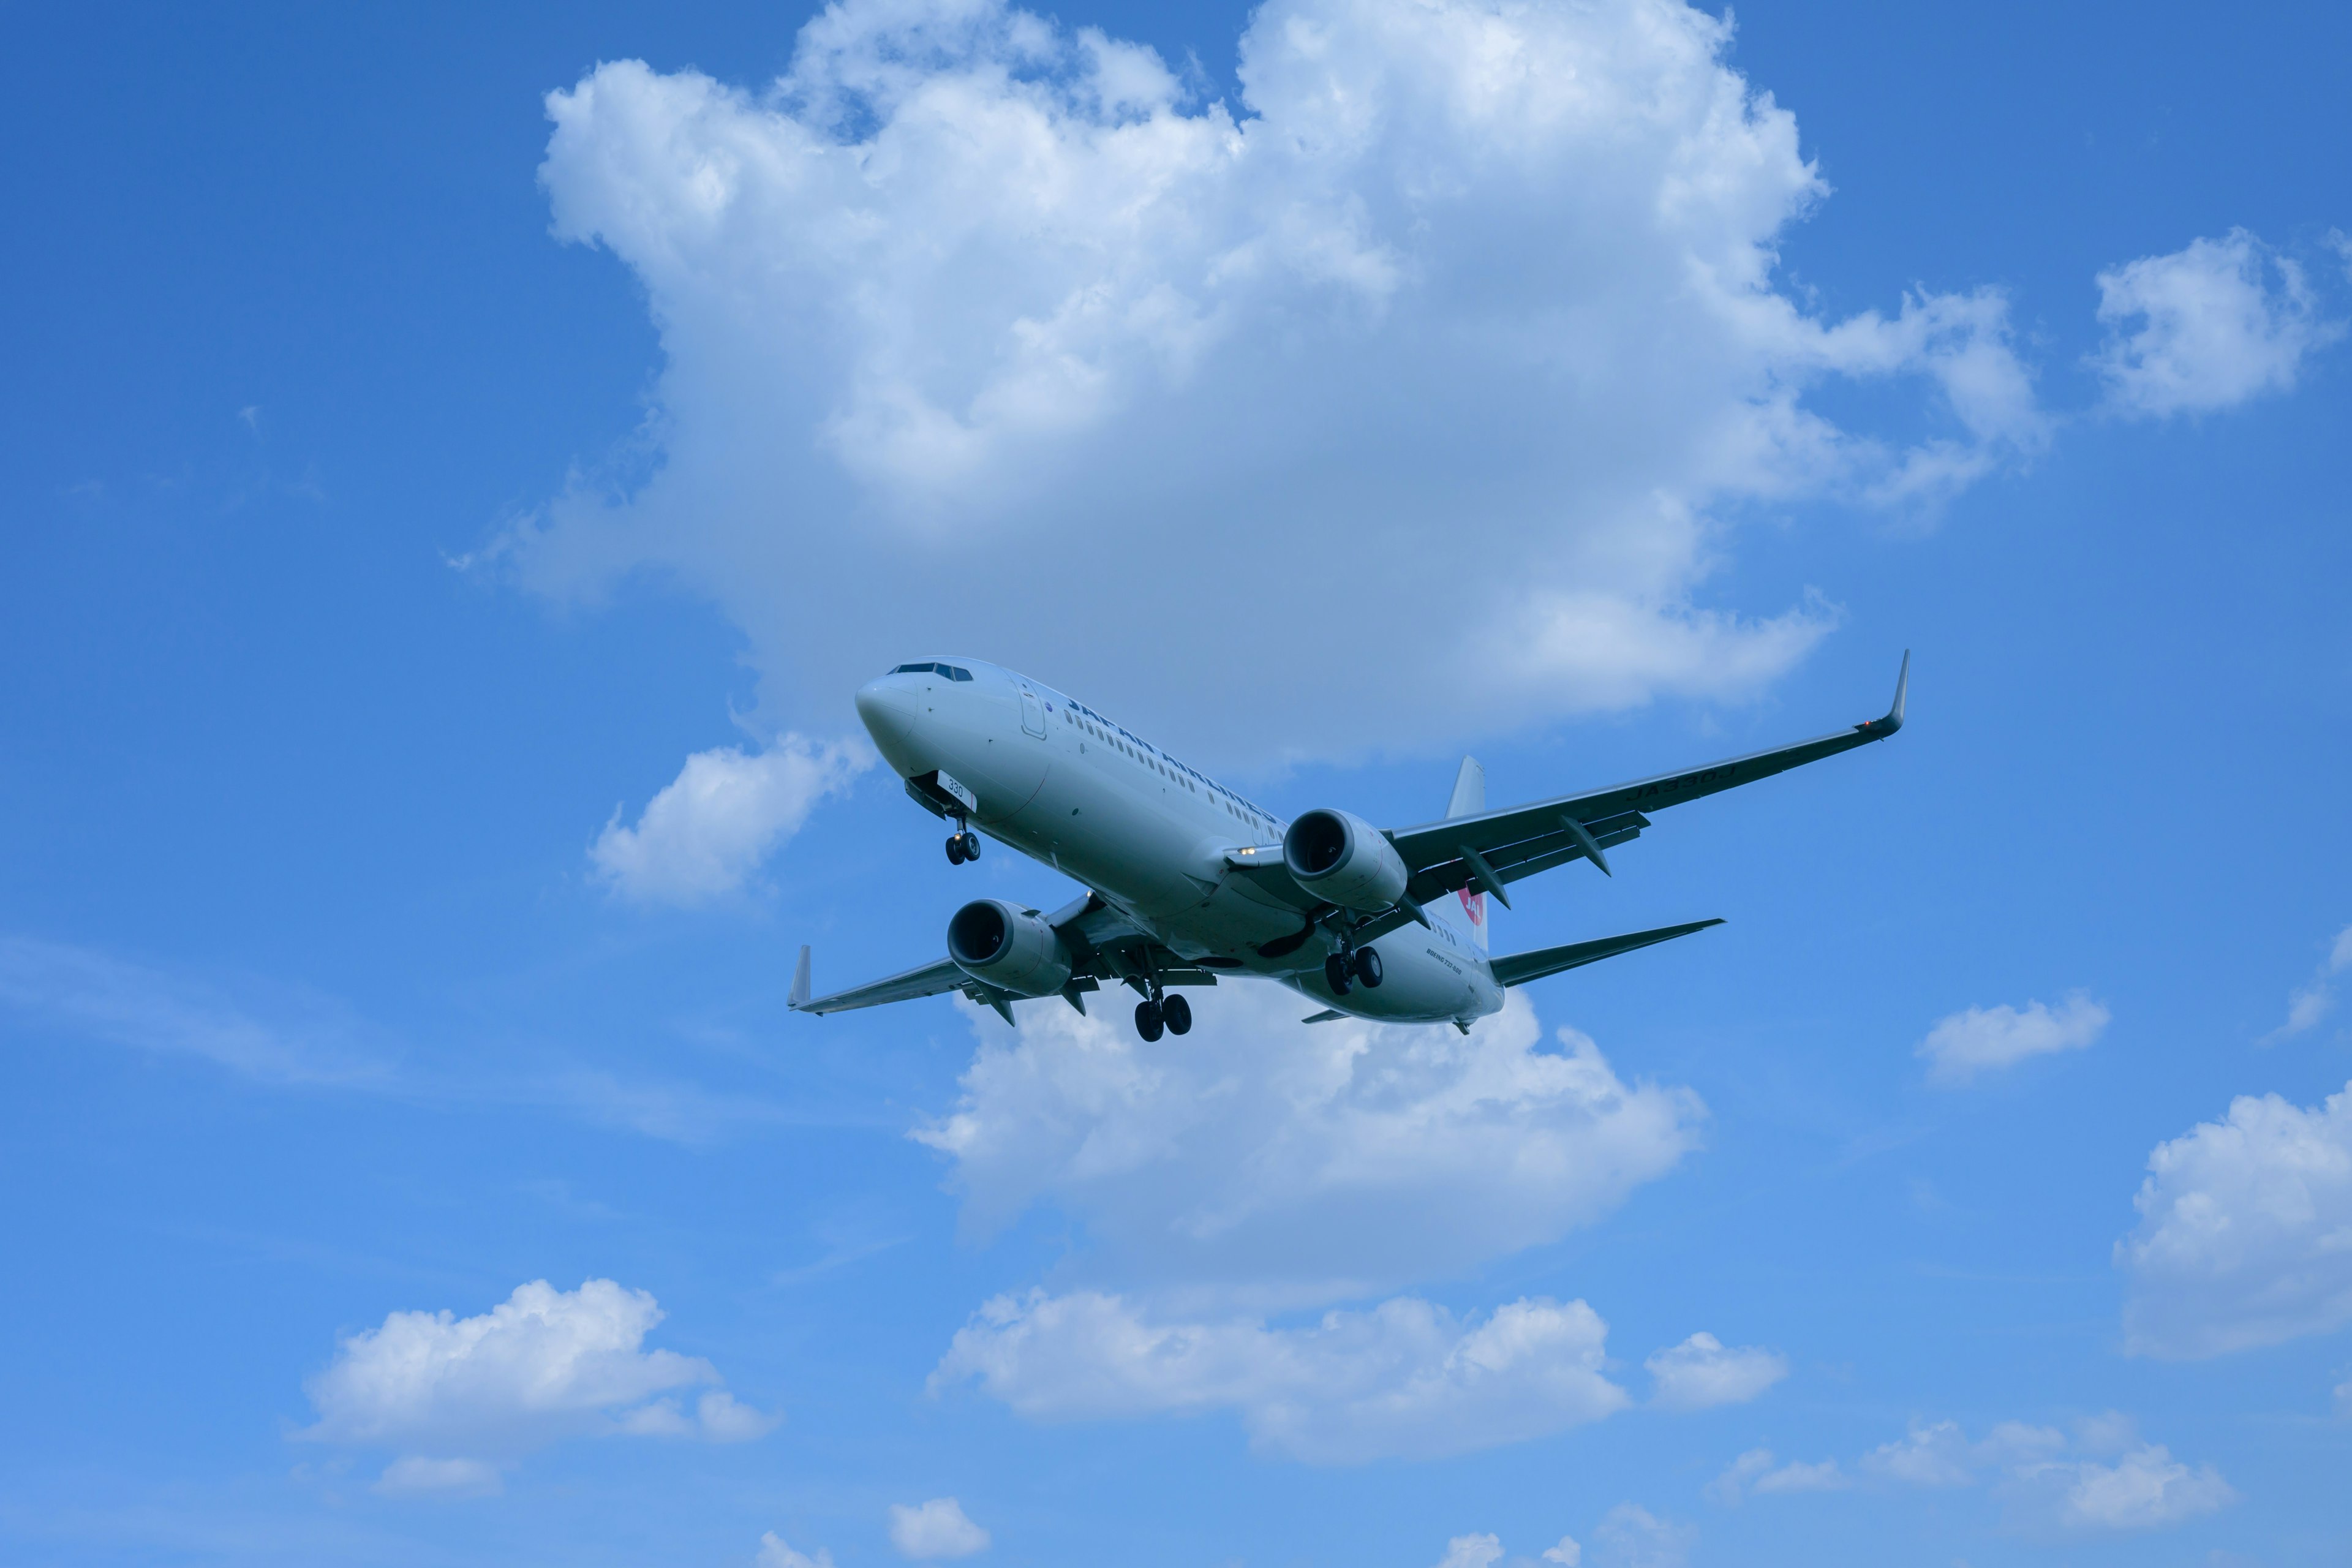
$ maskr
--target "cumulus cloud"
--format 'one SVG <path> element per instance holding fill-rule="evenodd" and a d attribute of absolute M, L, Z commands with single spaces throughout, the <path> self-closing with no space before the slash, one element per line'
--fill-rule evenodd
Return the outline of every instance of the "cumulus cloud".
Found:
<path fill-rule="evenodd" d="M 1696 1143 L 1704 1110 L 1688 1090 L 1622 1081 L 1589 1038 L 1563 1028 L 1549 1049 L 1524 991 L 1463 1037 L 1449 1029 L 1337 1022 L 1299 1029 L 1300 1000 L 1274 987 L 1242 985 L 1196 994 L 1196 1026 L 1180 1052 L 1141 1046 L 1108 1005 L 1085 1019 L 1058 1003 L 1029 1005 L 1010 1034 L 990 1015 L 974 1015 L 981 1043 L 955 1110 L 914 1135 L 951 1159 L 971 1227 L 985 1234 L 1036 1201 L 1051 1201 L 1082 1218 L 1103 1251 L 1095 1265 L 1133 1281 L 1227 1289 L 1268 1303 L 1332 1301 L 1448 1273 L 1557 1237 L 1612 1210 L 1634 1186 L 1665 1173 Z"/>
<path fill-rule="evenodd" d="M 759 1550 L 754 1560 L 754 1568 L 835 1568 L 829 1551 L 821 1547 L 813 1557 L 793 1548 L 772 1531 L 762 1534 Z"/>
<path fill-rule="evenodd" d="M 1491 1533 L 1475 1533 L 1451 1538 L 1446 1552 L 1435 1568 L 1491 1568 L 1503 1556 L 1503 1549 L 1498 1537 Z"/>
<path fill-rule="evenodd" d="M 1738 1504 L 1744 1496 L 1843 1489 L 1852 1482 L 1834 1458 L 1809 1464 L 1799 1460 L 1778 1465 L 1770 1449 L 1759 1448 L 1745 1452 L 1704 1489 L 1707 1498 L 1727 1505 Z"/>
<path fill-rule="evenodd" d="M 2099 316 L 2107 336 L 2093 363 L 2105 382 L 2108 406 L 2123 414 L 2154 416 L 2228 407 L 2266 393 L 2291 389 L 2305 355 L 2341 334 L 2342 325 L 2320 320 L 2303 270 L 2291 259 L 2275 254 L 2242 227 L 2219 239 L 2199 238 L 2179 252 L 2145 258 L 2098 274 Z"/>
<path fill-rule="evenodd" d="M 2004 1005 L 1988 1008 L 1972 1007 L 1938 1020 L 1914 1053 L 1929 1063 L 1929 1080 L 1943 1087 L 1961 1087 L 1983 1073 L 1998 1070 L 2037 1055 L 2087 1047 L 2098 1038 L 2110 1020 L 2108 1010 L 2079 992 L 2070 994 L 2055 1011 L 2036 1000 L 2021 1010 Z"/>
<path fill-rule="evenodd" d="M 1580 1544 L 1571 1536 L 1564 1536 L 1555 1546 L 1546 1549 L 1540 1555 L 1543 1561 L 1559 1564 L 1563 1568 L 1579 1568 L 1582 1555 Z"/>
<path fill-rule="evenodd" d="M 2312 1029 L 2331 1013 L 2335 1005 L 2335 983 L 2352 964 L 2352 926 L 2338 933 L 2310 982 L 2291 994 L 2287 1018 L 2269 1038 L 2291 1037 Z"/>
<path fill-rule="evenodd" d="M 876 760 L 870 748 L 855 738 L 823 744 L 789 733 L 761 752 L 724 747 L 691 754 L 674 781 L 654 795 L 634 826 L 624 826 L 618 807 L 588 852 L 597 875 L 615 891 L 642 901 L 692 905 L 740 891 L 767 856 L 799 829 L 814 805 L 827 795 L 841 793 Z"/>
<path fill-rule="evenodd" d="M 890 1541 L 902 1555 L 914 1560 L 956 1559 L 984 1550 L 991 1543 L 990 1532 L 969 1519 L 957 1499 L 950 1497 L 931 1500 L 919 1505 L 893 1504 L 888 1510 Z"/>
<path fill-rule="evenodd" d="M 334 1361 L 307 1385 L 320 1419 L 299 1435 L 316 1441 L 403 1450 L 381 1482 L 388 1489 L 411 1492 L 467 1487 L 496 1473 L 480 1461 L 507 1458 L 568 1436 L 620 1434 L 735 1441 L 761 1436 L 775 1423 L 716 1389 L 702 1394 L 689 1414 L 677 1391 L 720 1381 L 710 1363 L 664 1350 L 644 1350 L 643 1340 L 665 1316 L 650 1294 L 593 1279 L 572 1291 L 558 1291 L 542 1280 L 525 1284 L 488 1312 L 459 1320 L 450 1312 L 394 1311 L 381 1326 L 343 1337 Z"/>
<path fill-rule="evenodd" d="M 1755 1347 L 1727 1348 L 1713 1335 L 1701 1331 L 1678 1344 L 1654 1352 L 1643 1363 L 1655 1380 L 1652 1404 L 1666 1410 L 1688 1411 L 1752 1400 L 1788 1374 L 1787 1360 L 1776 1352 Z"/>
<path fill-rule="evenodd" d="M 1903 1439 L 1885 1444 L 1872 1451 L 1863 1461 L 1865 1469 L 1898 1481 L 1919 1486 L 1951 1487 L 1969 1485 L 1975 1478 L 1974 1457 L 1958 1424 L 1946 1421 L 1927 1425 L 1915 1424 Z"/>
<path fill-rule="evenodd" d="M 642 282 L 665 354 L 645 460 L 615 484 L 575 484 L 509 536 L 497 553 L 539 591 L 577 596 L 647 568 L 710 596 L 746 633 L 770 702 L 839 704 L 849 687 L 916 646 L 965 647 L 1160 715 L 1175 740 L 1203 752 L 1360 749 L 1365 738 L 1310 674 L 1332 630 L 1313 613 L 1229 617 L 1175 660 L 1129 637 L 1138 615 L 1189 614 L 1229 597 L 1233 561 L 1310 601 L 1410 604 L 1425 635 L 1357 647 L 1356 679 L 1382 691 L 1389 744 L 1679 696 L 1737 701 L 1762 689 L 1819 641 L 1835 613 L 1811 600 L 1747 611 L 1703 598 L 1741 505 L 1826 495 L 1905 509 L 1929 504 L 2043 441 L 2044 426 L 1998 293 L 1916 293 L 1888 311 L 1823 320 L 1774 283 L 1779 237 L 1826 195 L 1790 114 L 1728 67 L 1729 22 L 1674 0 L 1506 5 L 1492 0 L 1271 0 L 1240 39 L 1241 102 L 1199 105 L 1152 51 L 987 0 L 839 0 L 803 27 L 789 71 L 761 91 L 614 61 L 546 100 L 553 128 L 541 174 L 560 237 L 608 247 Z M 1907 447 L 1831 422 L 1805 398 L 1833 379 L 1887 387 L 1890 421 L 1933 431 Z M 1299 672 L 1243 713 L 1202 700 L 1229 675 Z M 1465 552 L 1506 569 L 1463 574 Z"/>
<path fill-rule="evenodd" d="M 2015 1516 L 2040 1526 L 2080 1530 L 2137 1531 L 2176 1523 L 2227 1507 L 2238 1495 L 2210 1464 L 2193 1468 L 2174 1458 L 2165 1446 L 2143 1442 L 2129 1418 L 2112 1412 L 2076 1422 L 2072 1436 L 2054 1428 L 2013 1422 L 1998 1425 L 1982 1439 L 1971 1443 L 1955 1423 L 1915 1424 L 1904 1440 L 1881 1446 L 1862 1460 L 1864 1471 L 1889 1480 L 1920 1486 L 1959 1487 L 1991 1479 Z"/>
<path fill-rule="evenodd" d="M 2114 1252 L 2131 1282 L 2123 1321 L 2127 1350 L 2169 1359 L 2210 1356 L 2333 1330 L 2352 1320 L 2352 1084 L 2317 1106 L 2303 1109 L 2275 1094 L 2238 1097 L 2221 1121 L 2203 1123 L 2153 1150 L 2135 1203 L 2140 1223 Z"/>
<path fill-rule="evenodd" d="M 1618 1505 L 1607 1513 L 1594 1531 L 1594 1568 L 1684 1568 L 1698 1533 L 1696 1527 L 1653 1516 L 1647 1510 L 1629 1501 Z"/>
<path fill-rule="evenodd" d="M 1606 1416 L 1626 1405 L 1628 1395 L 1604 1375 L 1606 1325 L 1585 1302 L 1525 1299 L 1466 1320 L 1419 1298 L 1395 1298 L 1365 1311 L 1331 1311 L 1305 1328 L 1268 1327 L 1257 1321 L 1162 1321 L 1115 1294 L 1037 1292 L 992 1300 L 958 1335 L 933 1377 L 934 1388 L 969 1379 L 1023 1415 L 1046 1421 L 1235 1411 L 1258 1451 L 1324 1465 L 1459 1454 L 1542 1436 Z"/>
<path fill-rule="evenodd" d="M 2175 1523 L 2217 1510 L 2236 1500 L 2238 1495 L 2210 1464 L 2194 1468 L 2174 1459 L 2162 1445 L 2145 1445 L 2126 1453 L 2112 1465 L 2090 1461 L 2050 1465 L 2027 1470 L 2021 1478 L 2029 1482 L 2048 1479 L 2063 1487 L 2058 1517 L 2063 1524 L 2104 1530 L 2142 1530 Z"/>

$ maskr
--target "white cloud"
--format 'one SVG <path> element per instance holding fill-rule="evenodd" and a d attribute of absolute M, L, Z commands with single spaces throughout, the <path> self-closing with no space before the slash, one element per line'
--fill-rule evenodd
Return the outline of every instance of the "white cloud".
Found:
<path fill-rule="evenodd" d="M 496 1466 L 481 1460 L 460 1458 L 436 1458 L 411 1456 L 394 1459 L 373 1487 L 379 1494 L 394 1497 L 464 1498 L 497 1495 L 503 1491 L 503 1478 Z"/>
<path fill-rule="evenodd" d="M 1761 1495 L 1843 1489 L 1852 1482 L 1834 1458 L 1813 1463 L 1794 1461 L 1776 1467 L 1771 1450 L 1760 1448 L 1745 1452 L 1704 1489 L 1708 1499 L 1725 1504 L 1738 1504 L 1746 1494 Z"/>
<path fill-rule="evenodd" d="M 1589 1038 L 1563 1028 L 1550 1051 L 1523 991 L 1464 1037 L 1450 1029 L 1374 1026 L 1351 1020 L 1299 1028 L 1300 999 L 1273 986 L 1238 985 L 1195 993 L 1196 1026 L 1179 1051 L 1139 1045 L 1108 996 L 1085 1019 L 1057 1001 L 1024 1005 L 1010 1034 L 992 1015 L 974 1015 L 981 1045 L 954 1111 L 915 1135 L 953 1160 L 970 1227 L 990 1232 L 1037 1200 L 1051 1200 L 1081 1217 L 1105 1254 L 1095 1265 L 1141 1282 L 1225 1290 L 1264 1305 L 1338 1300 L 1453 1272 L 1557 1237 L 1612 1210 L 1634 1186 L 1665 1173 L 1696 1143 L 1704 1109 L 1688 1090 L 1621 1081 Z"/>
<path fill-rule="evenodd" d="M 2305 355 L 2340 335 L 2341 325 L 2319 321 L 2303 271 L 2293 260 L 2273 254 L 2249 232 L 2238 227 L 2221 239 L 2199 238 L 2179 252 L 2146 258 L 2098 274 L 2099 318 L 2108 332 L 2094 363 L 2107 384 L 2108 405 L 2124 414 L 2154 416 L 2228 407 L 2265 393 L 2290 389 Z"/>
<path fill-rule="evenodd" d="M 2053 1465 L 2026 1473 L 2027 1480 L 2049 1478 L 2065 1484 L 2059 1519 L 2063 1524 L 2105 1530 L 2139 1530 L 2171 1524 L 2214 1511 L 2237 1500 L 2238 1495 L 2209 1463 L 2196 1469 L 2173 1459 L 2165 1446 L 2149 1444 L 2130 1451 L 2111 1466 L 2090 1461 Z"/>
<path fill-rule="evenodd" d="M 985 1549 L 991 1542 L 990 1533 L 967 1517 L 956 1498 L 933 1499 L 919 1505 L 893 1504 L 888 1510 L 890 1540 L 902 1555 L 916 1560 L 952 1559 L 971 1555 Z"/>
<path fill-rule="evenodd" d="M 2055 1429 L 2012 1422 L 1995 1426 L 1982 1441 L 1970 1443 L 1954 1422 L 1913 1426 L 1905 1441 L 1882 1446 L 1863 1459 L 1864 1470 L 1887 1479 L 1922 1486 L 1958 1487 L 1991 1478 L 2017 1517 L 2038 1525 L 2081 1530 L 2139 1530 L 2171 1524 L 2219 1510 L 2238 1497 L 2210 1464 L 2193 1468 L 2173 1458 L 2165 1446 L 2143 1443 L 2129 1417 L 2109 1412 L 2076 1422 L 2073 1437 Z"/>
<path fill-rule="evenodd" d="M 1776 1352 L 1756 1347 L 1727 1348 L 1713 1335 L 1701 1331 L 1678 1344 L 1654 1352 L 1643 1363 L 1656 1384 L 1651 1403 L 1664 1409 L 1687 1411 L 1752 1400 L 1788 1374 L 1787 1360 Z"/>
<path fill-rule="evenodd" d="M 1742 700 L 1801 659 L 1835 619 L 1811 600 L 1746 613 L 1702 600 L 1739 503 L 1830 495 L 1895 507 L 1930 504 L 2044 437 L 1999 294 L 1917 294 L 1887 314 L 1821 320 L 1773 283 L 1780 237 L 1827 194 L 1787 112 L 1727 65 L 1729 23 L 1672 0 L 1506 5 L 1488 0 L 1272 0 L 1241 38 L 1242 106 L 1196 106 L 1150 51 L 984 0 L 842 0 L 806 25 L 788 74 L 765 92 L 616 61 L 547 100 L 553 128 L 541 174 L 561 237 L 609 248 L 643 283 L 666 355 L 646 452 L 618 484 L 578 483 L 507 539 L 500 552 L 535 589 L 577 596 L 648 567 L 709 596 L 746 632 L 771 705 L 835 712 L 855 683 L 919 646 L 986 653 L 1144 713 L 1196 751 L 1360 750 L 1366 736 L 1310 674 L 1337 622 L 1307 605 L 1409 602 L 1423 635 L 1357 647 L 1353 679 L 1382 692 L 1391 745 L 1677 696 Z M 1137 614 L 1224 602 L 1235 560 L 1303 613 L 1225 617 L 1173 659 L 1129 637 Z M 1925 399 L 1935 435 L 1906 448 L 1831 424 L 1802 399 L 1837 377 L 1892 384 L 1904 423 Z M 1240 711 L 1202 695 L 1272 669 L 1297 675 Z M 1465 553 L 1505 569 L 1464 574 Z"/>
<path fill-rule="evenodd" d="M 812 1556 L 796 1551 L 773 1531 L 762 1533 L 760 1548 L 754 1560 L 754 1568 L 835 1568 L 829 1551 L 821 1548 Z"/>
<path fill-rule="evenodd" d="M 2291 994 L 2287 1019 L 2269 1038 L 2289 1037 L 2308 1031 L 2330 1014 L 2335 1004 L 2334 982 L 2352 965 L 2352 927 L 2347 927 L 2336 937 L 2328 952 L 2310 982 Z"/>
<path fill-rule="evenodd" d="M 1987 1008 L 1973 1007 L 1938 1020 L 1914 1053 L 1929 1063 L 1929 1080 L 1946 1088 L 1965 1085 L 1981 1073 L 2000 1069 L 2037 1055 L 2087 1047 L 2098 1038 L 2110 1020 L 2108 1010 L 2079 992 L 2070 994 L 2056 1012 L 2036 1000 L 2021 1011 L 2006 1005 Z"/>
<path fill-rule="evenodd" d="M 617 810 L 588 852 L 599 877 L 618 892 L 639 900 L 691 905 L 740 891 L 765 858 L 799 829 L 814 805 L 827 795 L 842 792 L 876 761 L 870 747 L 855 738 L 823 744 L 789 733 L 759 753 L 724 747 L 691 754 L 675 780 L 650 800 L 635 826 L 624 826 Z"/>
<path fill-rule="evenodd" d="M 1158 1322 L 1123 1298 L 1095 1292 L 995 1298 L 959 1333 L 933 1377 L 934 1387 L 971 1378 L 1022 1415 L 1042 1421 L 1237 1411 L 1255 1449 L 1317 1464 L 1458 1454 L 1535 1437 L 1601 1418 L 1625 1406 L 1628 1395 L 1604 1375 L 1606 1324 L 1584 1302 L 1522 1300 L 1467 1321 L 1418 1298 L 1395 1298 L 1366 1311 L 1329 1311 L 1307 1328 L 1269 1328 L 1255 1321 Z"/>
<path fill-rule="evenodd" d="M 1595 1568 L 1684 1568 L 1698 1533 L 1695 1527 L 1655 1517 L 1636 1504 L 1625 1501 L 1610 1510 L 1594 1531 Z"/>
<path fill-rule="evenodd" d="M 1544 1561 L 1559 1564 L 1561 1568 L 1578 1568 L 1581 1561 L 1581 1547 L 1572 1536 L 1563 1536 L 1556 1545 L 1544 1551 L 1540 1555 Z"/>
<path fill-rule="evenodd" d="M 1904 1439 L 1881 1446 L 1864 1458 L 1864 1469 L 1907 1484 L 1941 1487 L 1966 1486 L 1974 1480 L 1973 1458 L 1962 1432 L 1955 1423 L 1948 1421 L 1927 1425 L 1914 1424 Z"/>
<path fill-rule="evenodd" d="M 2200 1357 L 2264 1345 L 2332 1330 L 2352 1320 L 2352 1084 L 2308 1110 L 2274 1094 L 2237 1098 L 2221 1121 L 2203 1123 L 2153 1150 L 2135 1205 L 2141 1219 L 2133 1234 L 2116 1244 L 2116 1259 L 2131 1279 L 2124 1322 L 2127 1350 L 2164 1357 Z"/>
<path fill-rule="evenodd" d="M 1449 1541 L 1447 1551 L 1435 1568 L 1490 1568 L 1503 1557 L 1503 1549 L 1498 1537 L 1491 1533 L 1474 1533 L 1453 1538 Z"/>
<path fill-rule="evenodd" d="M 344 1087 L 383 1087 L 393 1079 L 393 1068 L 347 1010 L 325 999 L 279 987 L 255 1001 L 231 997 L 218 984 L 166 973 L 79 947 L 15 937 L 0 937 L 0 1004 L 39 1027 L 145 1051 L 194 1057 L 264 1082 Z"/>
<path fill-rule="evenodd" d="M 324 1442 L 403 1449 L 418 1463 L 398 1470 L 410 1485 L 436 1474 L 469 1473 L 433 1468 L 458 1459 L 515 1454 L 566 1436 L 614 1434 L 740 1440 L 766 1431 L 774 1423 L 717 1390 L 703 1394 L 691 1416 L 678 1405 L 673 1391 L 719 1381 L 710 1363 L 664 1350 L 643 1350 L 643 1339 L 665 1316 L 651 1295 L 593 1279 L 568 1293 L 534 1280 L 485 1314 L 458 1320 L 451 1312 L 394 1311 L 379 1327 L 345 1336 L 333 1363 L 306 1385 L 320 1419 L 299 1435 Z"/>

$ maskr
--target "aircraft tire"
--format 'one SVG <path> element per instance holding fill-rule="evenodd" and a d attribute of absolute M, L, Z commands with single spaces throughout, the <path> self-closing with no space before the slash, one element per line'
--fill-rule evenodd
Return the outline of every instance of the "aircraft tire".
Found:
<path fill-rule="evenodd" d="M 1170 1033 L 1180 1037 L 1188 1034 L 1192 1024 L 1192 1012 L 1187 999 L 1180 995 L 1166 997 L 1160 1007 L 1167 1029 Z"/>
<path fill-rule="evenodd" d="M 950 835 L 947 839 L 945 847 L 947 858 L 951 865 L 961 865 L 966 858 L 963 843 L 962 835 Z"/>
<path fill-rule="evenodd" d="M 1344 995 L 1351 989 L 1349 960 L 1344 954 L 1334 953 L 1326 958 L 1324 969 L 1327 986 L 1336 995 Z"/>
<path fill-rule="evenodd" d="M 1367 946 L 1359 950 L 1355 956 L 1354 975 L 1368 988 L 1377 988 L 1381 984 L 1384 974 L 1382 961 L 1374 947 Z"/>
<path fill-rule="evenodd" d="M 1163 1010 L 1148 1000 L 1138 1004 L 1135 1013 L 1135 1023 L 1139 1036 L 1147 1043 L 1157 1042 L 1162 1036 L 1164 1026 Z"/>

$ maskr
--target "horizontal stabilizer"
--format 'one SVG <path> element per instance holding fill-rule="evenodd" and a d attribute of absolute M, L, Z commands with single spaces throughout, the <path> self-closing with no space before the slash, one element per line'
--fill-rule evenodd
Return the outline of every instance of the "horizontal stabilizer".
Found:
<path fill-rule="evenodd" d="M 1495 979 L 1505 987 L 1517 985 L 1610 957 L 1678 938 L 1724 922 L 1720 918 L 1703 921 L 1498 957 L 1490 962 Z"/>

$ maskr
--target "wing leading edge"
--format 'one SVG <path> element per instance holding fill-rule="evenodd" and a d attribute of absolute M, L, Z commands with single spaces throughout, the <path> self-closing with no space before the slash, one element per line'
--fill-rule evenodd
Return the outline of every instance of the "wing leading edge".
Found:
<path fill-rule="evenodd" d="M 1601 852 L 1635 837 L 1651 823 L 1647 813 L 1745 784 L 1892 736 L 1904 723 L 1909 655 L 1906 651 L 1893 703 L 1886 715 L 1831 735 L 1599 790 L 1399 830 L 1388 834 L 1410 872 L 1409 895 L 1422 903 L 1470 886 L 1499 892 L 1499 886 L 1583 857 L 1606 868 Z"/>

